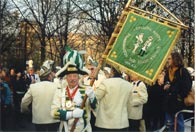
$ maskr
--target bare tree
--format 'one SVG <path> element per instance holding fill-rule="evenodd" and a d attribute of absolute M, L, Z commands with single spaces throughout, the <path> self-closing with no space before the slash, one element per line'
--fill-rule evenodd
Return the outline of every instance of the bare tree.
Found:
<path fill-rule="evenodd" d="M 75 9 L 71 4 L 70 0 L 67 0 L 63 2 L 59 9 L 58 13 L 55 14 L 55 25 L 58 27 L 54 35 L 57 36 L 58 36 L 59 44 L 56 44 L 56 50 L 58 51 L 60 60 L 60 64 L 62 67 L 63 63 L 63 57 L 66 51 L 65 52 L 65 47 L 67 46 L 69 42 L 68 40 L 70 39 L 68 37 L 71 31 L 72 33 L 74 29 L 75 30 L 76 30 L 74 26 L 76 24 L 77 24 L 74 20 L 75 14 L 77 13 Z"/>
<path fill-rule="evenodd" d="M 33 45 L 35 39 L 39 41 L 39 45 L 35 45 L 41 49 L 41 61 L 45 60 L 45 58 L 50 58 L 60 62 L 61 66 L 63 63 L 63 56 L 66 51 L 64 47 L 68 45 L 74 49 L 90 49 L 93 53 L 92 58 L 97 59 L 97 55 L 103 52 L 107 44 L 110 37 L 114 30 L 119 17 L 126 4 L 129 0 L 26 0 L 22 1 L 16 0 L 11 0 L 19 12 L 23 20 L 36 31 L 36 35 L 32 36 L 31 44 Z M 190 28 L 182 34 L 183 38 L 178 47 L 185 50 L 184 55 L 190 53 L 192 57 L 192 50 L 188 49 L 194 49 L 193 42 L 194 44 L 194 29 L 193 31 L 194 24 L 193 20 L 194 12 L 191 11 L 194 6 L 192 0 L 184 1 L 186 0 L 158 0 L 174 13 L 180 19 L 184 19 L 181 21 L 186 21 L 186 22 Z M 0 4 L 1 4 L 0 30 L 1 38 L 1 52 L 3 51 L 2 45 L 4 44 L 2 39 L 4 39 L 3 34 L 5 28 L 2 28 L 3 24 L 2 20 L 5 20 L 5 16 L 10 16 L 5 14 L 5 10 L 3 13 L 3 2 L 6 2 L 8 0 L 2 0 Z M 141 3 L 146 3 L 149 1 L 139 0 L 131 0 L 136 1 L 137 6 Z M 151 10 L 155 8 L 150 2 L 149 6 Z M 7 20 L 12 18 L 6 17 Z M 187 44 L 189 48 L 185 48 Z M 32 25 L 36 24 L 37 26 Z M 7 43 L 10 41 L 6 41 Z"/>
<path fill-rule="evenodd" d="M 80 27 L 80 29 L 87 40 L 90 40 L 94 42 L 87 45 L 86 49 L 88 47 L 94 51 L 93 54 L 93 58 L 96 58 L 96 53 L 100 52 L 101 53 L 103 52 L 111 35 L 113 32 L 119 17 L 126 4 L 128 0 L 92 0 L 94 1 L 88 0 L 83 1 L 81 0 L 71 0 L 75 5 L 78 9 L 79 15 L 77 16 L 80 21 L 83 22 L 83 26 Z"/>
<path fill-rule="evenodd" d="M 11 49 L 12 49 L 14 45 L 13 45 L 16 39 L 17 32 L 18 32 L 17 28 L 18 24 L 18 13 L 16 12 L 11 12 L 12 7 L 9 4 L 7 0 L 1 0 L 0 3 L 0 62 L 4 62 L 1 60 L 7 55 L 5 54 L 11 53 Z"/>
<path fill-rule="evenodd" d="M 177 47 L 181 52 L 183 56 L 187 66 L 190 66 L 194 67 L 194 42 L 195 38 L 194 29 L 194 1 L 192 0 L 181 0 L 169 2 L 170 1 L 165 0 L 163 3 L 166 7 L 178 17 L 181 21 L 185 23 L 186 27 L 187 26 L 189 27 L 187 29 L 182 31 L 180 39 L 177 44 Z"/>
<path fill-rule="evenodd" d="M 61 23 L 61 25 L 56 25 L 55 23 L 56 17 L 55 17 L 58 12 L 59 14 L 60 7 L 62 6 L 63 2 L 63 0 L 24 0 L 23 3 L 18 3 L 13 0 L 12 1 L 15 5 L 23 18 L 24 18 L 25 22 L 33 28 L 40 43 L 41 53 L 41 61 L 44 61 L 46 57 L 46 47 L 49 42 L 50 38 L 55 35 L 56 31 L 60 28 L 64 28 L 65 23 Z M 33 25 L 36 24 L 37 26 Z M 22 9 L 21 7 L 22 5 Z"/>
<path fill-rule="evenodd" d="M 83 25 L 83 26 L 79 28 L 82 30 L 86 37 L 89 36 L 87 37 L 93 36 L 91 39 L 95 41 L 98 46 L 93 46 L 96 51 L 100 52 L 97 47 L 101 47 L 98 44 L 104 44 L 104 46 L 102 47 L 105 47 L 115 27 L 122 10 L 123 10 L 128 0 L 116 1 L 118 0 L 92 0 L 94 1 L 88 0 L 83 1 L 81 0 L 71 0 L 79 9 L 80 16 L 77 17 L 82 20 L 84 24 Z M 176 46 L 187 60 L 188 66 L 193 66 L 194 62 L 194 54 L 193 56 L 194 48 L 194 1 L 192 0 L 159 0 L 159 2 L 163 5 L 181 21 L 185 23 L 189 28 L 187 30 L 183 30 L 181 37 Z M 164 10 L 159 10 L 153 0 L 132 0 L 131 2 L 141 9 L 156 13 L 160 15 L 164 15 L 167 19 L 171 19 L 171 16 L 163 11 Z M 97 38 L 93 39 L 95 35 Z"/>
<path fill-rule="evenodd" d="M 68 36 L 70 32 L 75 32 L 76 34 L 78 26 L 78 21 L 75 17 L 77 13 L 77 11 L 74 6 L 73 7 L 70 0 L 24 0 L 23 3 L 19 3 L 14 0 L 12 0 L 12 1 L 20 13 L 23 18 L 24 21 L 34 29 L 37 37 L 34 39 L 39 39 L 41 51 L 41 61 L 45 60 L 46 56 L 56 61 L 60 61 L 61 66 L 63 63 L 63 56 L 65 52 L 65 48 L 64 47 L 71 41 L 68 41 Z M 33 25 L 36 24 L 37 26 Z M 49 51 L 47 50 L 50 49 Z"/>

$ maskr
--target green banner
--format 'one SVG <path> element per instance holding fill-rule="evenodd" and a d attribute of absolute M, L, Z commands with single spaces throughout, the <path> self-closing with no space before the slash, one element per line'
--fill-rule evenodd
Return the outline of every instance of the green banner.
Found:
<path fill-rule="evenodd" d="M 180 28 L 173 27 L 165 23 L 161 23 L 143 16 L 130 12 L 127 16 L 126 20 L 115 41 L 112 48 L 109 53 L 106 59 L 107 61 L 112 63 L 127 71 L 135 73 L 147 81 L 152 82 L 155 80 L 158 73 L 162 68 L 163 65 L 165 64 L 166 58 L 171 51 L 176 41 L 180 34 Z"/>

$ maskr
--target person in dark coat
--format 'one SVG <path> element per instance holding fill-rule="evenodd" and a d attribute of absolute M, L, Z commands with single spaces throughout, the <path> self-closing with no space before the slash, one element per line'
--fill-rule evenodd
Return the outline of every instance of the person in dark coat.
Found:
<path fill-rule="evenodd" d="M 146 126 L 146 130 L 149 131 L 154 131 L 160 129 L 164 124 L 164 113 L 162 109 L 163 95 L 163 87 L 156 82 L 154 85 L 150 86 L 148 84 L 147 88 L 148 96 L 148 101 L 144 106 L 144 110 L 143 117 L 145 120 Z"/>
<path fill-rule="evenodd" d="M 5 80 L 5 76 L 0 72 L 0 94 L 1 100 L 0 98 L 1 102 L 0 100 L 1 106 L 1 118 L 0 116 L 1 122 L 1 126 L 3 131 L 9 131 L 13 129 L 12 126 L 13 125 L 12 122 L 12 94 L 10 88 L 8 84 Z"/>
<path fill-rule="evenodd" d="M 185 108 L 184 99 L 188 94 L 190 91 L 192 87 L 192 81 L 189 73 L 185 67 L 184 69 L 184 65 L 183 60 L 181 56 L 178 52 L 173 52 L 168 58 L 168 65 L 169 65 L 164 78 L 164 88 L 163 86 L 164 92 L 163 107 L 165 111 L 165 122 L 170 125 L 170 131 L 173 131 L 174 129 L 174 118 L 176 113 Z M 182 132 L 184 132 L 184 120 L 183 113 L 180 113 L 177 118 L 177 131 Z"/>
<path fill-rule="evenodd" d="M 21 105 L 21 101 L 23 97 L 27 90 L 26 84 L 25 81 L 24 74 L 23 72 L 19 70 L 19 71 L 16 72 L 16 78 L 14 86 L 14 103 L 15 119 L 15 126 L 17 130 L 20 127 L 24 127 L 23 120 L 24 122 L 24 116 L 21 112 L 20 109 L 21 111 L 20 103 Z"/>

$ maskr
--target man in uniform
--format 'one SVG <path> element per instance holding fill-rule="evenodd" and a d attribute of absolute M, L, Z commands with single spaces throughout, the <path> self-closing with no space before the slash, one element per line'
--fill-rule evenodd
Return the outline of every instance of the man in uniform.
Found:
<path fill-rule="evenodd" d="M 49 60 L 44 62 L 41 68 L 40 73 L 41 82 L 35 83 L 30 85 L 30 87 L 22 99 L 21 106 L 21 112 L 28 112 L 29 110 L 29 106 L 32 102 L 32 121 L 35 125 L 36 131 L 57 131 L 59 127 L 59 120 L 53 119 L 51 115 L 50 114 L 51 105 L 56 88 L 57 90 L 57 85 L 53 82 L 52 81 L 54 77 L 52 71 L 52 66 L 54 62 L 51 60 Z"/>
<path fill-rule="evenodd" d="M 92 87 L 88 86 L 89 87 L 84 87 L 79 85 L 79 74 L 84 75 L 88 73 L 84 70 L 78 67 L 75 63 L 71 62 L 67 62 L 65 66 L 60 70 L 56 73 L 56 77 L 65 78 L 68 84 L 65 86 L 58 88 L 58 89 L 55 94 L 51 108 L 51 114 L 54 118 L 59 119 L 61 120 L 60 129 L 59 128 L 60 131 L 64 128 L 66 132 L 71 130 L 72 129 L 73 131 L 73 123 L 76 117 L 78 121 L 75 125 L 75 132 L 79 132 L 87 130 L 88 132 L 92 131 L 91 129 L 90 118 L 90 114 L 91 108 L 95 108 L 97 103 L 94 92 Z M 82 110 L 81 108 L 85 95 L 87 95 L 88 99 L 86 100 L 84 108 Z"/>
<path fill-rule="evenodd" d="M 97 89 L 96 89 L 95 93 L 98 103 L 96 120 L 95 124 L 97 131 L 108 131 L 106 132 L 112 131 L 110 132 L 117 131 L 128 131 L 129 124 L 128 119 L 128 105 L 130 93 L 132 86 L 129 82 L 121 78 L 121 73 L 113 67 L 112 66 L 111 71 L 110 78 L 103 80 Z"/>

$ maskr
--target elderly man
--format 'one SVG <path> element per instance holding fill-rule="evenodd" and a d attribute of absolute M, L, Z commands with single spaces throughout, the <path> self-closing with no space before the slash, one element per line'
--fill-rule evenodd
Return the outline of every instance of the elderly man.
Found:
<path fill-rule="evenodd" d="M 35 73 L 33 65 L 33 60 L 29 60 L 28 63 L 28 69 L 27 67 L 28 73 L 26 75 L 26 82 L 28 87 L 30 86 L 28 85 L 35 83 L 40 82 L 40 78 L 38 74 Z"/>
<path fill-rule="evenodd" d="M 32 121 L 35 125 L 36 131 L 57 131 L 59 126 L 59 120 L 53 119 L 51 115 L 50 114 L 51 105 L 54 94 L 56 89 L 57 89 L 57 85 L 54 83 L 52 81 L 54 77 L 52 71 L 52 66 L 54 62 L 50 60 L 49 60 L 45 62 L 41 68 L 40 73 L 41 82 L 35 83 L 30 85 L 30 87 L 27 92 L 22 99 L 21 106 L 21 112 L 28 112 L 29 110 L 29 106 L 32 102 Z"/>
<path fill-rule="evenodd" d="M 66 80 L 68 84 L 67 86 L 63 86 L 56 91 L 51 108 L 51 113 L 54 118 L 59 119 L 61 120 L 60 129 L 60 131 L 64 128 L 66 132 L 68 131 L 72 131 L 79 132 L 87 130 L 89 132 L 93 130 L 91 130 L 90 117 L 90 112 L 91 108 L 95 108 L 97 103 L 94 92 L 92 87 L 88 86 L 89 87 L 84 87 L 79 85 L 79 74 L 84 75 L 88 73 L 86 71 L 82 69 L 77 67 L 74 63 L 70 62 L 66 62 L 68 63 L 60 70 L 56 73 L 57 78 L 58 77 L 65 77 Z M 88 97 L 88 98 L 85 103 L 85 105 L 83 109 L 80 108 L 83 102 L 85 95 L 85 93 Z M 75 120 L 77 117 L 78 121 L 74 126 L 73 123 Z"/>

